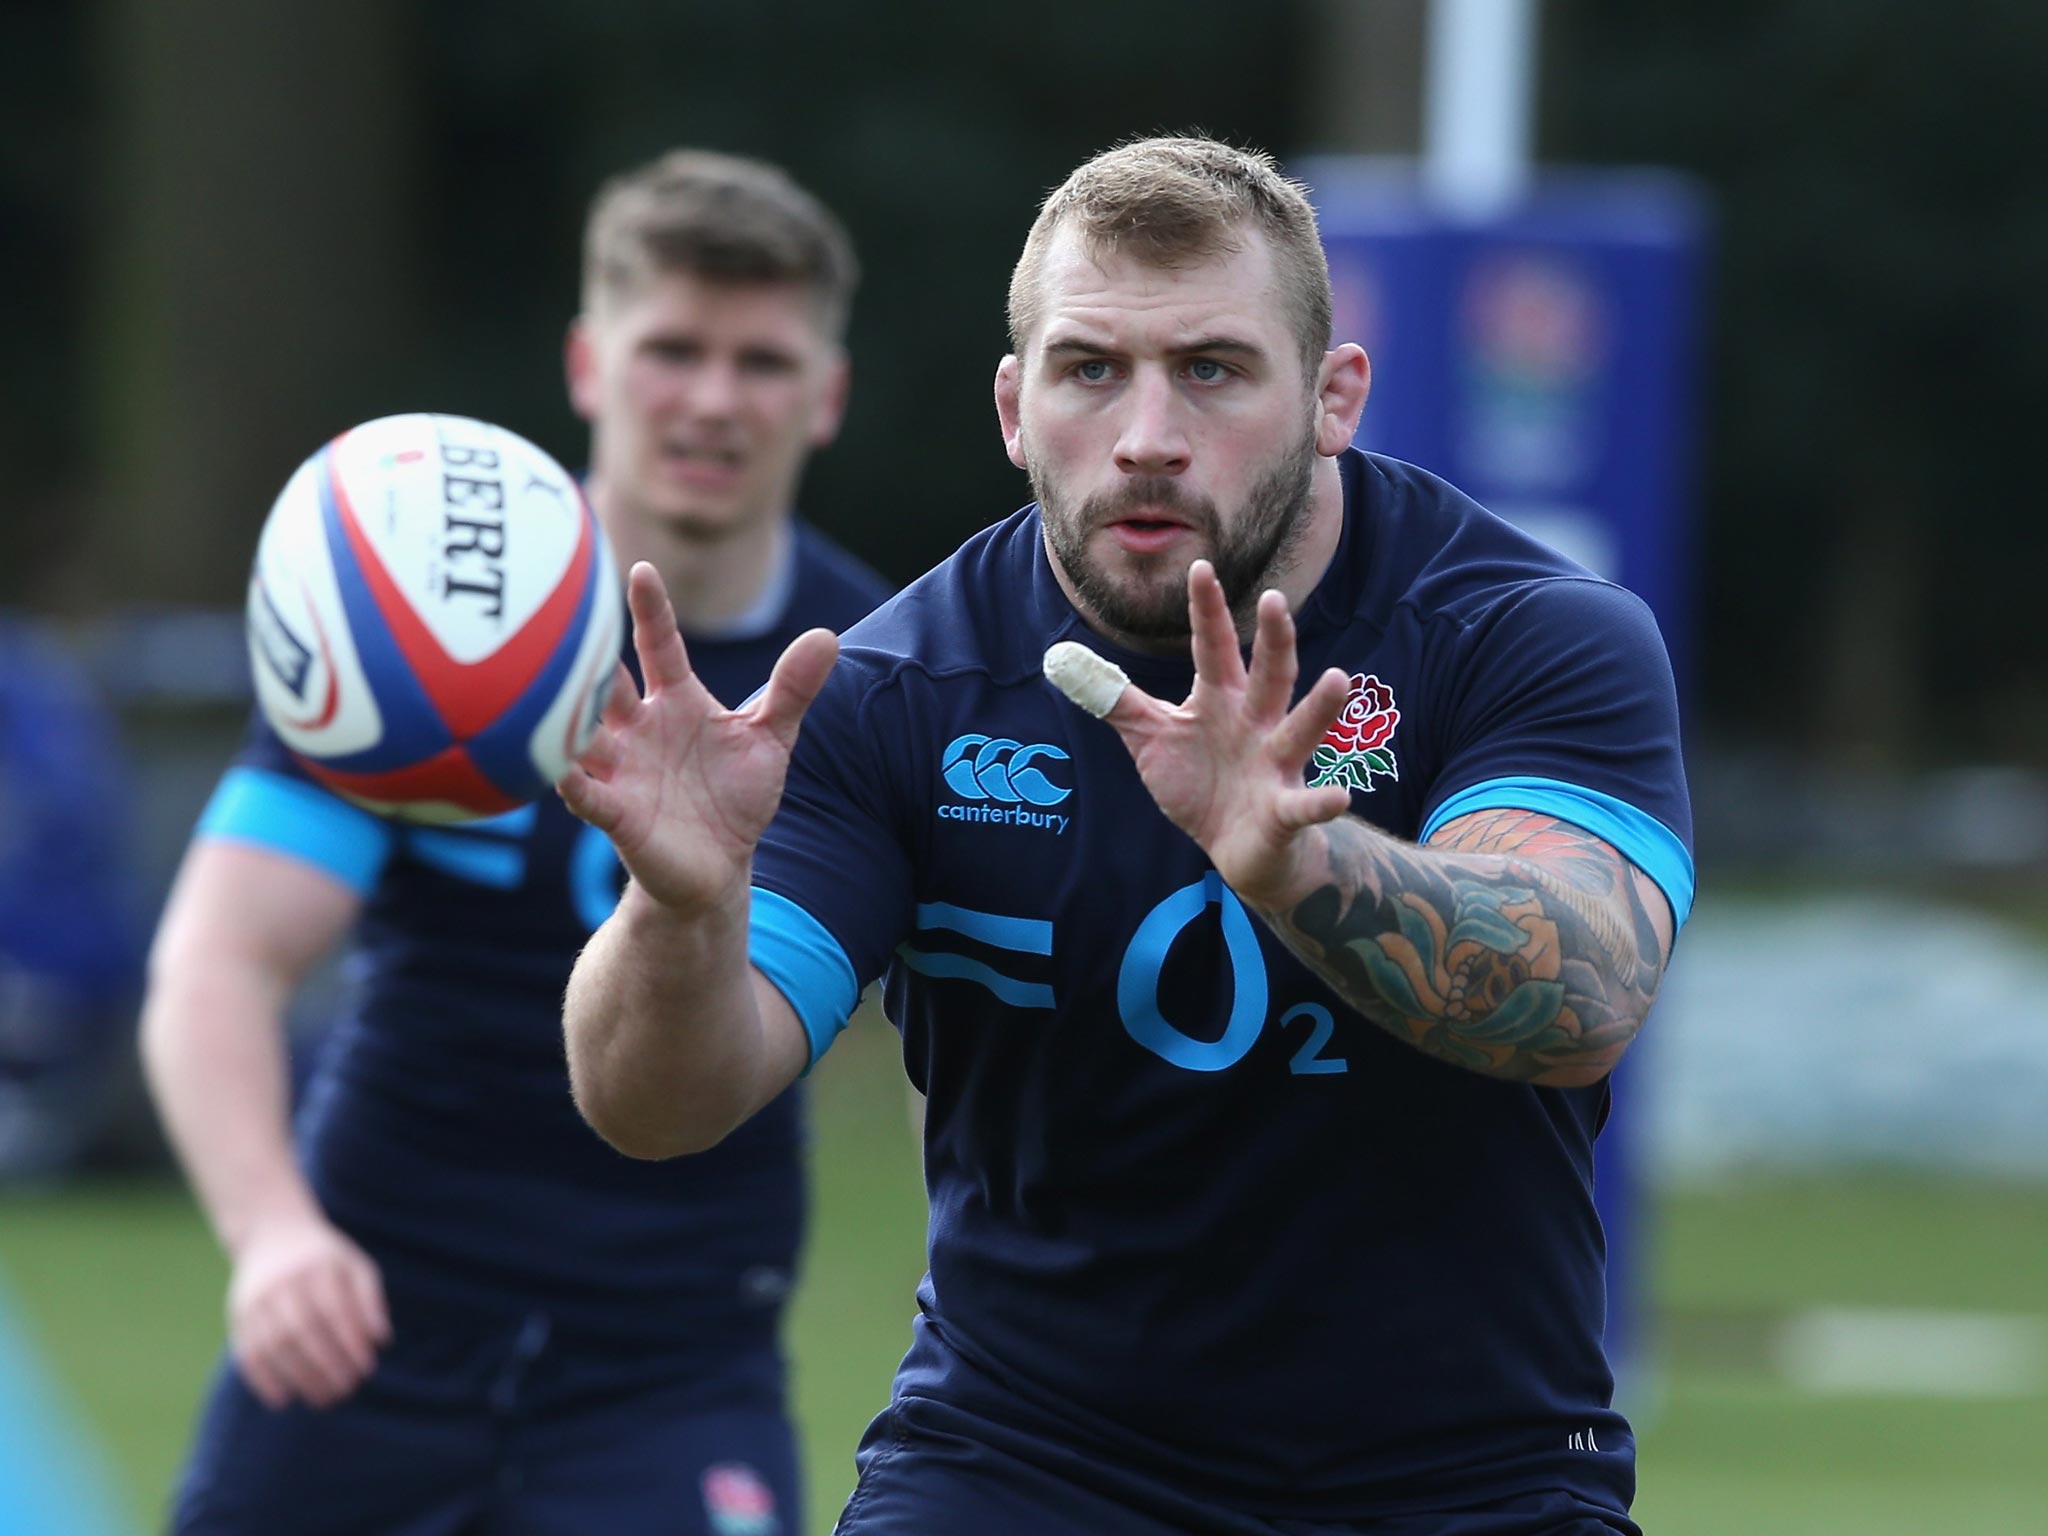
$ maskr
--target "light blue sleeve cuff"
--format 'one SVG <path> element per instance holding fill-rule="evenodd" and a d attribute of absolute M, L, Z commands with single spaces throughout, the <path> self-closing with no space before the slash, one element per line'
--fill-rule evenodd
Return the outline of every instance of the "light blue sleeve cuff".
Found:
<path fill-rule="evenodd" d="M 755 886 L 750 893 L 749 960 L 782 994 L 799 1016 L 810 1042 L 810 1065 L 814 1066 L 845 1027 L 857 1003 L 860 990 L 852 965 L 836 940 L 808 911 L 785 897 Z"/>
<path fill-rule="evenodd" d="M 1665 894 L 1673 912 L 1675 929 L 1684 927 L 1696 889 L 1694 859 L 1678 836 L 1662 822 L 1620 799 L 1561 781 L 1537 777 L 1507 777 L 1480 782 L 1447 798 L 1429 817 L 1417 841 L 1426 843 L 1446 822 L 1480 810 L 1511 808 L 1537 812 L 1564 820 L 1604 840 L 1651 878 Z"/>
<path fill-rule="evenodd" d="M 378 817 L 314 785 L 265 769 L 238 766 L 227 771 L 201 816 L 194 836 L 245 842 L 300 859 L 334 876 L 360 895 L 370 892 L 396 844 L 394 830 Z"/>

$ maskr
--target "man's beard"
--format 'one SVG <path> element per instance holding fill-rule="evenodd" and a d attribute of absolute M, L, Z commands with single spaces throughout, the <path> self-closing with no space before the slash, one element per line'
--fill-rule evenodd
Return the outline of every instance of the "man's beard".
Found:
<path fill-rule="evenodd" d="M 680 543 L 705 549 L 728 541 L 748 525 L 742 520 L 709 518 L 690 513 L 679 513 L 661 519 L 661 528 Z"/>
<path fill-rule="evenodd" d="M 1206 547 L 1233 617 L 1243 627 L 1274 572 L 1288 564 L 1306 530 L 1315 458 L 1313 422 L 1297 444 L 1257 478 L 1237 515 L 1225 521 L 1212 499 L 1191 493 L 1170 476 L 1133 479 L 1072 508 L 1059 486 L 1032 461 L 1027 470 L 1051 549 L 1087 612 L 1113 633 L 1141 642 L 1182 640 L 1190 637 L 1185 556 L 1126 554 L 1127 573 L 1119 576 L 1089 552 L 1089 535 L 1129 516 L 1149 514 L 1184 522 Z"/>

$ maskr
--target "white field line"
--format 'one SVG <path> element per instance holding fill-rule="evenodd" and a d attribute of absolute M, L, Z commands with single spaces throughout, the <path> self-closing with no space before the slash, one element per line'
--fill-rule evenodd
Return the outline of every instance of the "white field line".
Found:
<path fill-rule="evenodd" d="M 1827 1307 L 1796 1313 L 1783 1324 L 1773 1342 L 1773 1360 L 1782 1376 L 1800 1390 L 1817 1395 L 1884 1395 L 1954 1398 L 2000 1398 L 2048 1395 L 2048 1316 L 1923 1310 Z"/>

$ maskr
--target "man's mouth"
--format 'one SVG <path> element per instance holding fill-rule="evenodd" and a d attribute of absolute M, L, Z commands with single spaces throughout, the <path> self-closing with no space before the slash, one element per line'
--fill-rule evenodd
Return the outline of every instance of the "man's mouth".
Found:
<path fill-rule="evenodd" d="M 1108 531 L 1120 546 L 1133 553 L 1157 553 L 1165 550 L 1191 532 L 1188 524 L 1176 518 L 1146 513 L 1138 513 L 1114 520 L 1107 525 Z"/>
<path fill-rule="evenodd" d="M 669 473 L 686 483 L 711 488 L 729 485 L 738 478 L 745 464 L 745 455 L 735 446 L 684 441 L 669 441 L 662 445 L 660 456 L 663 466 Z"/>
<path fill-rule="evenodd" d="M 670 441 L 663 444 L 663 457 L 680 462 L 696 462 L 737 468 L 743 462 L 743 455 L 737 447 L 722 445 Z"/>

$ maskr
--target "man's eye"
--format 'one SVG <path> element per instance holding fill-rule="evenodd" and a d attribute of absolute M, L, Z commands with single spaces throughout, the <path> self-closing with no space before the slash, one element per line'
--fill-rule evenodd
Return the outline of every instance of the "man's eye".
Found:
<path fill-rule="evenodd" d="M 1097 383 L 1106 382 L 1112 375 L 1112 366 L 1104 359 L 1087 359 L 1078 364 L 1074 370 L 1075 377 L 1086 383 Z"/>
<path fill-rule="evenodd" d="M 1229 369 L 1223 364 L 1213 359 L 1195 359 L 1188 366 L 1188 372 L 1197 382 L 1206 383 L 1220 382 L 1229 376 Z"/>

